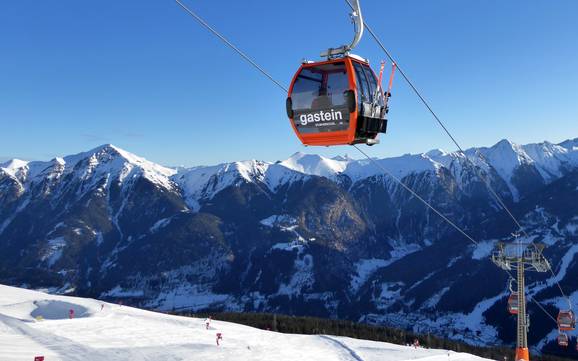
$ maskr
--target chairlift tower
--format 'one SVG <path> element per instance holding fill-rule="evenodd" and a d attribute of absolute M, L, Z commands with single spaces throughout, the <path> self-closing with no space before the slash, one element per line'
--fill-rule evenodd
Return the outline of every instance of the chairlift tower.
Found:
<path fill-rule="evenodd" d="M 518 234 L 513 234 L 517 241 L 513 243 L 498 243 L 491 257 L 493 263 L 509 273 L 515 268 L 517 272 L 517 286 L 518 302 L 517 325 L 517 341 L 515 357 L 515 361 L 529 361 L 529 353 L 527 339 L 527 333 L 530 323 L 529 317 L 526 313 L 525 280 L 525 271 L 530 270 L 540 272 L 545 272 L 549 270 L 549 264 L 547 260 L 543 255 L 544 244 L 524 243 L 518 241 Z"/>

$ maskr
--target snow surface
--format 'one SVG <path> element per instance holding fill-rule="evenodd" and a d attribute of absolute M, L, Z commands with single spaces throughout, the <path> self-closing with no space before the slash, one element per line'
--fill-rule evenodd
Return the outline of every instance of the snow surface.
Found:
<path fill-rule="evenodd" d="M 406 244 L 399 242 L 394 243 L 394 249 L 390 253 L 390 259 L 361 259 L 355 264 L 356 270 L 356 274 L 352 279 L 350 283 L 350 288 L 354 291 L 358 291 L 369 279 L 375 272 L 382 268 L 384 268 L 406 256 L 412 253 L 419 251 L 421 247 L 415 244 Z"/>
<path fill-rule="evenodd" d="M 499 341 L 497 328 L 486 323 L 484 313 L 489 309 L 500 299 L 507 297 L 506 291 L 502 291 L 496 296 L 479 301 L 470 313 L 442 313 L 436 312 L 431 318 L 418 313 L 406 313 L 401 311 L 395 312 L 388 311 L 388 307 L 395 303 L 399 298 L 400 289 L 404 284 L 400 282 L 381 283 L 381 292 L 378 298 L 374 299 L 381 310 L 386 311 L 378 314 L 367 314 L 360 318 L 361 321 L 376 324 L 388 324 L 400 328 L 410 328 L 418 334 L 434 333 L 446 329 L 448 337 L 474 345 L 482 345 L 494 344 Z M 452 285 L 448 285 L 430 297 L 421 307 L 422 309 L 435 308 L 442 297 Z M 421 282 L 433 275 L 433 273 L 425 277 Z M 407 306 L 411 306 L 413 301 L 409 301 Z"/>
<path fill-rule="evenodd" d="M 1 164 L 0 165 L 0 169 L 1 169 L 13 177 L 18 178 L 20 175 L 20 171 L 29 163 L 26 161 L 17 159 L 13 159 L 5 163 Z"/>
<path fill-rule="evenodd" d="M 349 162 L 346 160 L 329 159 L 315 154 L 306 154 L 299 152 L 294 154 L 288 159 L 280 163 L 281 165 L 299 172 L 307 174 L 321 176 L 329 178 L 333 178 L 338 174 L 343 172 L 346 168 Z"/>
<path fill-rule="evenodd" d="M 260 223 L 261 224 L 265 226 L 270 227 L 279 226 L 285 228 L 285 229 L 293 225 L 297 225 L 297 220 L 293 217 L 289 215 L 283 214 L 281 215 L 273 215 L 261 220 Z"/>
<path fill-rule="evenodd" d="M 472 254 L 472 259 L 476 260 L 480 260 L 485 259 L 490 256 L 497 242 L 497 240 L 485 240 L 481 242 L 480 242 L 475 246 L 473 251 Z"/>
<path fill-rule="evenodd" d="M 484 148 L 480 149 L 480 152 L 483 156 L 506 182 L 516 200 L 519 198 L 518 191 L 512 183 L 512 177 L 516 168 L 523 164 L 530 164 L 534 162 L 524 151 L 522 147 L 511 142 L 509 140 L 503 139 L 491 148 Z"/>
<path fill-rule="evenodd" d="M 90 360 L 95 361 L 137 360 L 204 360 L 253 360 L 257 361 L 312 360 L 371 361 L 376 360 L 400 361 L 411 360 L 444 361 L 481 361 L 486 360 L 472 355 L 442 350 L 417 348 L 364 340 L 324 335 L 303 335 L 283 334 L 220 321 L 213 321 L 207 331 L 202 319 L 179 317 L 101 302 L 96 300 L 50 295 L 44 293 L 0 285 L 0 361 L 32 360 L 36 356 L 45 356 L 46 361 Z M 223 340 L 220 347 L 215 344 L 216 332 L 222 333 Z M 70 308 L 75 310 L 75 319 L 67 319 Z"/>
<path fill-rule="evenodd" d="M 171 218 L 170 217 L 168 218 L 164 218 L 157 221 L 154 225 L 150 227 L 149 232 L 154 233 L 161 229 L 165 227 L 171 222 Z"/>
<path fill-rule="evenodd" d="M 288 283 L 284 283 L 280 284 L 277 294 L 280 295 L 299 295 L 301 291 L 309 288 L 314 284 L 315 280 L 313 270 L 314 265 L 313 258 L 310 254 L 301 255 L 303 254 L 303 248 L 298 248 L 298 256 L 294 263 L 291 279 Z"/>
<path fill-rule="evenodd" d="M 374 258 L 370 259 L 362 259 L 355 264 L 356 270 L 356 276 L 352 278 L 351 282 L 350 287 L 354 292 L 358 291 L 361 286 L 365 284 L 365 283 L 370 277 L 373 274 L 378 270 L 387 266 L 394 262 L 391 260 L 377 259 Z M 398 260 L 397 258 L 393 260 Z"/>
<path fill-rule="evenodd" d="M 423 307 L 426 308 L 435 308 L 443 296 L 449 291 L 450 287 L 449 286 L 443 288 L 439 291 L 433 295 L 425 302 Z"/>
<path fill-rule="evenodd" d="M 63 236 L 53 239 L 47 241 L 47 248 L 41 258 L 42 260 L 47 262 L 48 267 L 52 267 L 61 257 L 64 249 L 66 246 L 66 241 Z"/>

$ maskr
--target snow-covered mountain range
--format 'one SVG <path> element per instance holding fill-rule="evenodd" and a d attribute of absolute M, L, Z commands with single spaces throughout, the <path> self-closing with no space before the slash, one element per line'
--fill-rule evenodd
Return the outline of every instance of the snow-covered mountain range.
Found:
<path fill-rule="evenodd" d="M 355 183 L 371 177 L 382 175 L 382 171 L 366 160 L 356 160 L 342 157 L 328 158 L 313 154 L 296 153 L 286 160 L 273 163 L 253 160 L 199 167 L 172 169 L 153 163 L 110 144 L 98 147 L 89 151 L 45 162 L 30 162 L 14 159 L 0 165 L 1 172 L 16 182 L 22 191 L 30 184 L 48 179 L 56 181 L 63 177 L 72 177 L 85 182 L 84 187 L 89 191 L 94 184 L 86 183 L 87 180 L 95 180 L 117 178 L 120 184 L 141 176 L 158 186 L 172 191 L 178 185 L 194 208 L 198 207 L 197 201 L 211 198 L 225 188 L 235 184 L 239 181 L 260 182 L 273 192 L 279 187 L 296 180 L 301 180 L 308 175 L 325 177 L 334 181 L 340 176 L 346 176 Z M 446 152 L 438 149 L 420 154 L 411 154 L 377 160 L 380 165 L 396 177 L 403 178 L 409 175 L 427 172 L 436 173 L 443 169 L 449 170 L 456 179 L 461 179 L 462 167 L 475 164 L 488 173 L 496 172 L 507 185 L 514 199 L 518 199 L 523 186 L 515 184 L 516 173 L 525 167 L 533 167 L 544 183 L 549 183 L 578 166 L 578 138 L 557 144 L 547 142 L 536 144 L 518 145 L 504 139 L 490 148 L 473 148 L 466 151 L 467 160 L 458 152 Z"/>
<path fill-rule="evenodd" d="M 514 227 L 477 174 L 483 174 L 519 218 L 534 241 L 545 242 L 557 278 L 573 299 L 578 288 L 575 244 L 578 234 L 578 138 L 557 144 L 547 143 L 519 145 L 504 140 L 491 147 L 467 149 L 466 155 L 435 150 L 426 153 L 375 160 L 387 171 L 397 177 L 479 241 L 476 247 L 369 161 L 341 157 L 330 159 L 316 155 L 297 153 L 286 160 L 273 163 L 253 160 L 184 169 L 165 168 L 111 145 L 46 162 L 13 160 L 0 164 L 0 282 L 33 287 L 49 287 L 56 292 L 67 292 L 96 297 L 117 298 L 150 308 L 226 309 L 337 317 L 398 326 L 425 332 L 444 333 L 448 327 L 456 331 L 451 337 L 474 343 L 513 342 L 514 322 L 505 315 L 506 278 L 487 258 L 497 240 L 508 241 Z M 540 275 L 530 279 L 530 292 L 552 312 L 562 303 L 552 277 Z M 552 349 L 554 324 L 530 304 L 534 324 L 529 340 L 538 348 Z"/>

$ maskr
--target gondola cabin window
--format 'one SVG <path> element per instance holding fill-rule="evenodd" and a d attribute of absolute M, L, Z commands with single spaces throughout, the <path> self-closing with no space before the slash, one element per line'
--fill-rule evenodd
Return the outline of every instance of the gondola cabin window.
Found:
<path fill-rule="evenodd" d="M 295 125 L 300 133 L 311 133 L 344 130 L 348 129 L 350 116 L 347 104 L 347 92 L 350 88 L 345 63 L 340 62 L 302 68 L 294 83 L 292 93 L 292 108 L 294 112 L 294 119 Z"/>

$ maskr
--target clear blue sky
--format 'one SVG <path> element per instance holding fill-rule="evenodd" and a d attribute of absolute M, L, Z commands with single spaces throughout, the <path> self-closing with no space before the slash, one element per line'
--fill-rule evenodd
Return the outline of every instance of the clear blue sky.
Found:
<path fill-rule="evenodd" d="M 285 94 L 251 68 L 171 1 L 106 0 L 94 2 L 62 0 L 58 1 L 13 1 L 4 3 L 0 12 L 0 158 L 44 159 L 83 151 L 104 143 L 112 143 L 154 161 L 168 165 L 197 165 L 244 159 L 282 160 L 296 151 L 316 152 L 324 155 L 347 154 L 358 157 L 351 147 L 305 149 L 296 139 L 284 114 Z M 393 1 L 361 0 L 365 17 L 464 146 L 490 145 L 505 137 L 520 143 L 578 138 L 578 0 L 498 0 L 474 1 L 452 0 L 415 0 Z M 289 83 L 302 58 L 317 59 L 321 50 L 351 41 L 352 30 L 345 1 L 313 0 L 274 1 L 188 0 L 187 4 L 228 37 L 283 83 Z M 367 150 L 374 156 L 389 156 L 438 148 L 455 149 L 406 85 L 397 77 L 391 102 L 389 134 L 381 137 L 381 144 Z M 355 52 L 369 59 L 375 66 L 384 56 L 369 36 L 365 36 Z"/>

